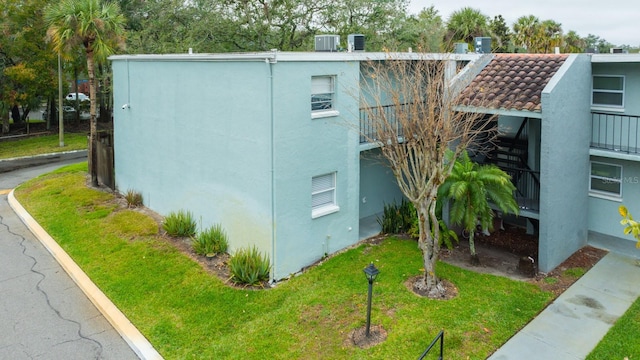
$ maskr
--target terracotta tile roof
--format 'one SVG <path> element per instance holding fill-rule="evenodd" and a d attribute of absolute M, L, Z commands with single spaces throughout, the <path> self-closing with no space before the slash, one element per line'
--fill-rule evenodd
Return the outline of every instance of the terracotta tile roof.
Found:
<path fill-rule="evenodd" d="M 496 54 L 490 62 L 461 93 L 461 105 L 495 109 L 541 111 L 541 92 L 567 58 L 567 54 Z"/>

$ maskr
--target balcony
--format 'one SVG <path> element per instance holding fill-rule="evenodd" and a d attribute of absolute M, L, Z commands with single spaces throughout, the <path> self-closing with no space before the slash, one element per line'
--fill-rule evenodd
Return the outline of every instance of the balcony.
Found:
<path fill-rule="evenodd" d="M 591 148 L 608 150 L 630 154 L 640 154 L 640 131 L 639 122 L 640 116 L 622 115 L 592 112 L 592 127 Z"/>
<path fill-rule="evenodd" d="M 395 131 L 398 136 L 402 136 L 402 129 L 397 120 L 399 113 L 407 112 L 408 111 L 407 107 L 412 104 L 402 104 L 398 106 L 394 105 L 389 105 L 360 109 L 359 113 L 360 123 L 360 144 L 368 143 L 372 139 L 376 139 L 376 131 L 374 121 L 380 121 L 378 119 L 386 119 L 391 125 L 396 127 Z"/>

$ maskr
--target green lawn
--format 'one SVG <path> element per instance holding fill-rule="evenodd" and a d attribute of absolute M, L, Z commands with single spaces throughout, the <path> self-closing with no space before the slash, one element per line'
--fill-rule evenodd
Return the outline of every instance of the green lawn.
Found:
<path fill-rule="evenodd" d="M 64 133 L 64 147 L 59 147 L 59 139 L 58 135 L 52 135 L 38 136 L 26 138 L 13 139 L 0 141 L 0 159 L 4 159 L 16 157 L 30 156 L 49 153 L 60 152 L 75 150 L 87 149 L 87 135 L 84 133 Z"/>
<path fill-rule="evenodd" d="M 544 308 L 553 296 L 527 283 L 467 271 L 442 263 L 438 263 L 438 274 L 458 286 L 459 294 L 455 299 L 447 301 L 420 298 L 405 288 L 404 282 L 422 270 L 419 251 L 414 241 L 389 238 L 379 245 L 363 245 L 345 252 L 306 272 L 267 290 L 242 290 L 229 287 L 157 235 L 157 224 L 143 214 L 130 210 L 116 209 L 110 194 L 89 189 L 85 185 L 86 163 L 68 167 L 25 183 L 16 190 L 16 197 L 142 332 L 166 359 L 406 359 L 417 358 L 441 328 L 445 330 L 445 357 L 455 359 L 484 359 Z M 381 271 L 374 287 L 372 324 L 381 324 L 388 333 L 387 341 L 368 349 L 361 349 L 349 343 L 349 332 L 365 324 L 367 284 L 362 269 L 372 260 Z"/>
<path fill-rule="evenodd" d="M 640 298 L 638 298 L 621 318 L 619 318 L 613 327 L 587 358 L 587 360 L 595 360 L 622 359 L 635 360 L 640 359 Z M 615 357 L 611 356 L 615 353 Z"/>

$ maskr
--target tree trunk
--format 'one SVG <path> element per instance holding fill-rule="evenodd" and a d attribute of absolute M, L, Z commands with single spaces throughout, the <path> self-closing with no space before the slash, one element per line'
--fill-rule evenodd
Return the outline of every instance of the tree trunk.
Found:
<path fill-rule="evenodd" d="M 470 230 L 469 237 L 470 258 L 471 265 L 475 266 L 480 265 L 480 261 L 478 256 L 476 253 L 474 240 L 475 232 L 475 228 L 472 230 Z"/>
<path fill-rule="evenodd" d="M 0 114 L 0 118 L 2 122 L 2 129 L 1 133 L 4 134 L 9 132 L 10 130 L 10 126 L 8 112 L 6 107 L 1 103 L 0 104 L 0 109 L 1 113 Z"/>
<path fill-rule="evenodd" d="M 90 101 L 90 126 L 89 157 L 89 167 L 92 186 L 96 187 L 98 186 L 97 165 L 97 129 L 96 106 L 96 96 L 95 79 L 94 66 L 93 51 L 90 49 L 91 43 L 87 49 L 87 71 L 89 79 Z"/>
<path fill-rule="evenodd" d="M 418 212 L 419 226 L 419 240 L 418 245 L 422 252 L 424 271 L 424 275 L 422 279 L 414 285 L 415 289 L 426 292 L 428 297 L 433 298 L 439 298 L 444 295 L 445 289 L 436 275 L 435 268 L 438 259 L 440 234 L 437 219 L 435 215 L 435 206 L 436 204 L 434 196 L 428 196 L 421 202 L 414 204 Z"/>

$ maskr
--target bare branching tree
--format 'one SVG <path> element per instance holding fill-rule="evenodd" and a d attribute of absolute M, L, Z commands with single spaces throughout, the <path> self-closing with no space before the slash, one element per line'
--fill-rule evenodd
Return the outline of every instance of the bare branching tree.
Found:
<path fill-rule="evenodd" d="M 440 232 L 436 215 L 436 201 L 438 188 L 450 174 L 454 161 L 462 151 L 478 141 L 487 141 L 493 132 L 493 118 L 482 113 L 455 111 L 460 100 L 448 74 L 455 74 L 456 62 L 452 59 L 429 59 L 425 56 L 417 60 L 390 57 L 387 61 L 369 62 L 362 70 L 362 108 L 366 109 L 366 117 L 360 134 L 370 142 L 377 143 L 395 176 L 399 187 L 408 200 L 415 206 L 419 221 L 419 236 L 418 245 L 422 252 L 424 267 L 424 276 L 414 284 L 414 289 L 433 297 L 442 297 L 445 293 L 445 288 L 436 275 L 435 268 L 441 247 Z M 445 156 L 447 149 L 453 150 L 453 156 Z"/>

